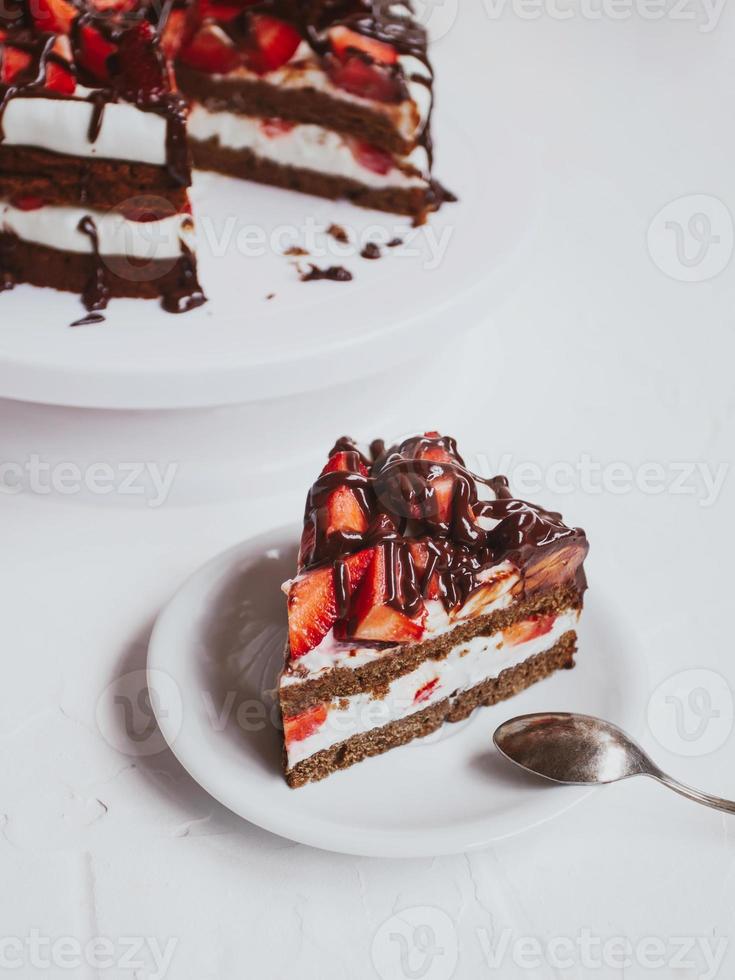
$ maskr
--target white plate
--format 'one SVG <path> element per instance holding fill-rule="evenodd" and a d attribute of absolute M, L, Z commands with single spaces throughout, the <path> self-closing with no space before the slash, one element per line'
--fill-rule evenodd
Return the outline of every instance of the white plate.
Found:
<path fill-rule="evenodd" d="M 538 205 L 536 172 L 531 153 L 519 145 L 517 134 L 494 133 L 495 152 L 490 158 L 453 122 L 439 128 L 437 173 L 462 197 L 460 203 L 446 206 L 421 229 L 413 229 L 407 219 L 209 174 L 195 175 L 194 202 L 198 229 L 200 277 L 211 302 L 181 317 L 164 313 L 156 302 L 113 300 L 102 324 L 73 329 L 67 326 L 84 313 L 77 296 L 23 286 L 0 296 L 0 397 L 72 406 L 106 408 L 178 408 L 255 401 L 352 381 L 413 357 L 419 337 L 423 348 L 453 332 L 472 326 L 504 295 Z M 286 246 L 310 244 L 316 266 L 345 265 L 356 276 L 352 283 L 300 282 L 294 260 L 283 256 Z M 380 261 L 370 261 L 358 255 L 365 241 L 404 238 L 404 247 L 387 250 Z M 353 244 L 345 249 L 323 232 L 333 222 L 352 231 Z"/>
<path fill-rule="evenodd" d="M 279 835 L 324 849 L 360 855 L 401 857 L 438 855 L 479 848 L 561 814 L 591 791 L 585 788 L 555 786 L 526 776 L 499 757 L 490 740 L 497 725 L 514 715 L 543 710 L 574 710 L 605 717 L 634 733 L 641 727 L 647 680 L 643 659 L 621 620 L 592 591 L 582 621 L 577 669 L 560 672 L 507 702 L 475 712 L 466 722 L 446 726 L 439 732 L 297 790 L 288 789 L 281 773 L 281 739 L 272 692 L 280 669 L 285 636 L 285 600 L 278 587 L 295 569 L 297 529 L 285 528 L 238 545 L 207 564 L 188 581 L 160 615 L 151 639 L 148 664 L 150 693 L 162 733 L 185 768 L 213 796 L 240 816 Z"/>

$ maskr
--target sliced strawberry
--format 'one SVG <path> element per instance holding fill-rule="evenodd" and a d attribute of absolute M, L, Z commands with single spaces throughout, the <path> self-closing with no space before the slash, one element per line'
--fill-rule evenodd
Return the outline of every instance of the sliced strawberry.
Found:
<path fill-rule="evenodd" d="M 98 81 L 108 81 L 110 77 L 108 63 L 108 59 L 116 52 L 116 47 L 102 36 L 98 30 L 89 24 L 83 24 L 79 32 L 79 44 L 78 63 Z"/>
<path fill-rule="evenodd" d="M 43 207 L 45 202 L 41 197 L 34 195 L 23 195 L 12 200 L 12 206 L 19 210 L 26 211 L 38 210 L 39 208 Z"/>
<path fill-rule="evenodd" d="M 368 476 L 368 471 L 360 458 L 359 453 L 350 451 L 338 451 L 331 456 L 322 471 L 322 475 L 327 473 L 339 471 L 357 472 L 366 477 Z"/>
<path fill-rule="evenodd" d="M 296 124 L 279 118 L 272 117 L 270 118 L 265 118 L 260 121 L 260 128 L 269 139 L 274 139 L 287 134 L 293 130 Z"/>
<path fill-rule="evenodd" d="M 387 545 L 376 547 L 374 557 L 367 570 L 351 604 L 347 633 L 352 638 L 372 641 L 393 642 L 410 642 L 420 639 L 424 631 L 423 623 L 427 614 L 423 608 L 416 617 L 410 618 L 389 604 L 388 577 L 387 563 L 389 559 Z"/>
<path fill-rule="evenodd" d="M 182 9 L 173 9 L 170 14 L 161 36 L 161 48 L 166 58 L 170 60 L 174 60 L 185 42 L 188 28 L 188 16 L 186 11 Z"/>
<path fill-rule="evenodd" d="M 138 0 L 91 0 L 91 4 L 97 12 L 106 13 L 126 13 L 135 9 L 138 5 Z"/>
<path fill-rule="evenodd" d="M 508 646 L 516 646 L 549 633 L 553 627 L 556 617 L 553 613 L 531 617 L 527 620 L 519 622 L 503 630 L 503 641 Z"/>
<path fill-rule="evenodd" d="M 166 74 L 157 47 L 154 28 L 148 21 L 142 21 L 122 33 L 119 41 L 118 58 L 122 95 L 134 101 L 155 101 L 166 89 Z"/>
<path fill-rule="evenodd" d="M 348 142 L 353 156 L 359 165 L 377 174 L 386 175 L 394 168 L 394 157 L 389 153 L 367 142 L 351 138 Z"/>
<path fill-rule="evenodd" d="M 509 570 L 501 573 L 491 580 L 472 591 L 468 597 L 462 605 L 452 610 L 451 616 L 452 620 L 466 620 L 489 614 L 493 605 L 503 596 L 508 593 L 519 580 L 519 576 L 515 570 Z"/>
<path fill-rule="evenodd" d="M 257 50 L 253 59 L 248 58 L 248 63 L 254 70 L 263 72 L 277 69 L 289 61 L 298 48 L 302 39 L 298 31 L 288 23 L 265 14 L 256 14 L 251 18 L 251 32 L 253 41 Z"/>
<path fill-rule="evenodd" d="M 38 29 L 44 33 L 63 34 L 69 35 L 71 26 L 78 13 L 77 9 L 67 0 L 36 0 L 31 7 L 35 24 Z"/>
<path fill-rule="evenodd" d="M 397 102 L 401 100 L 402 90 L 399 82 L 393 75 L 379 67 L 368 63 L 358 56 L 352 56 L 343 62 L 337 61 L 330 67 L 329 72 L 332 82 L 337 86 L 357 96 L 370 100 L 385 102 Z"/>
<path fill-rule="evenodd" d="M 2 53 L 2 63 L 0 67 L 0 82 L 6 85 L 11 84 L 17 77 L 30 68 L 32 61 L 31 55 L 21 49 L 10 46 L 5 46 Z"/>
<path fill-rule="evenodd" d="M 457 459 L 439 444 L 432 444 L 432 445 L 421 447 L 416 458 L 424 459 L 437 462 L 450 463 L 458 463 Z M 438 432 L 432 431 L 425 433 L 425 438 L 435 440 L 442 438 Z"/>
<path fill-rule="evenodd" d="M 427 571 L 431 555 L 429 548 L 425 541 L 415 540 L 409 541 L 409 547 L 411 555 L 416 570 L 418 582 L 423 585 L 423 596 L 427 599 L 441 599 L 441 592 L 438 573 L 434 572 L 431 577 L 428 583 L 424 583 L 425 576 Z"/>
<path fill-rule="evenodd" d="M 226 74 L 235 69 L 240 63 L 240 56 L 232 41 L 221 29 L 215 25 L 210 24 L 203 27 L 185 47 L 180 52 L 179 60 L 186 65 L 197 70 L 211 74 Z"/>
<path fill-rule="evenodd" d="M 398 59 L 398 51 L 391 45 L 355 32 L 344 26 L 336 26 L 329 31 L 329 36 L 332 48 L 337 56 L 344 62 L 352 51 L 360 51 L 367 55 L 374 61 L 386 64 L 395 64 Z"/>
<path fill-rule="evenodd" d="M 65 95 L 72 94 L 76 88 L 76 78 L 71 66 L 72 52 L 68 37 L 62 35 L 56 38 L 52 48 L 52 53 L 63 61 L 49 59 L 47 63 L 44 84 L 45 88 Z"/>
<path fill-rule="evenodd" d="M 285 743 L 289 744 L 305 739 L 316 732 L 326 721 L 328 713 L 328 708 L 326 704 L 318 704 L 297 715 L 283 718 Z"/>
<path fill-rule="evenodd" d="M 202 20 L 211 19 L 220 23 L 229 23 L 237 17 L 243 12 L 243 5 L 216 2 L 216 0 L 200 0 L 198 11 Z"/>
<path fill-rule="evenodd" d="M 292 658 L 298 658 L 317 646 L 324 638 L 337 621 L 337 601 L 334 580 L 335 571 L 333 565 L 327 567 L 315 569 L 298 578 L 290 588 L 288 599 L 289 643 Z M 345 560 L 348 579 L 348 595 L 354 593 L 373 557 L 374 549 L 367 549 L 351 556 Z"/>
<path fill-rule="evenodd" d="M 435 678 L 428 682 L 417 690 L 414 696 L 414 703 L 419 703 L 427 701 L 439 683 L 439 678 Z"/>

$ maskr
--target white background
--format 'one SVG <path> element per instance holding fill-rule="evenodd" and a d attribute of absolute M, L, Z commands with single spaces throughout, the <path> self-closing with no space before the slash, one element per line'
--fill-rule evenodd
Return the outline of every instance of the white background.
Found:
<path fill-rule="evenodd" d="M 557 821 L 474 855 L 392 863 L 316 852 L 266 834 L 228 814 L 192 782 L 167 751 L 143 757 L 122 753 L 105 741 L 94 716 L 100 694 L 120 675 L 143 668 L 146 642 L 155 614 L 180 582 L 205 559 L 254 532 L 298 518 L 307 484 L 298 475 L 262 497 L 223 486 L 213 463 L 189 497 L 183 488 L 164 507 L 148 508 L 140 498 L 55 494 L 0 495 L 3 684 L 0 686 L 0 937 L 175 939 L 172 980 L 428 977 L 556 978 L 732 977 L 735 947 L 729 948 L 735 907 L 733 820 L 682 800 L 653 784 L 636 782 L 606 788 Z M 462 103 L 440 108 L 483 131 L 488 154 L 496 126 L 512 124 L 537 156 L 543 180 L 542 210 L 516 291 L 490 321 L 477 311 L 478 324 L 463 344 L 435 352 L 446 366 L 444 392 L 427 392 L 423 372 L 407 371 L 396 432 L 415 426 L 449 428 L 470 457 L 480 454 L 492 463 L 509 453 L 508 470 L 523 462 L 575 464 L 586 453 L 601 465 L 624 463 L 640 477 L 640 466 L 657 462 L 673 480 L 675 464 L 730 465 L 734 407 L 735 271 L 731 263 L 735 90 L 731 10 L 708 32 L 700 30 L 708 15 L 694 4 L 654 22 L 617 2 L 598 21 L 577 8 L 564 21 L 527 6 L 535 20 L 520 18 L 509 6 L 500 20 L 487 17 L 479 0 L 462 0 L 463 12 L 436 46 L 441 100 L 441 60 L 452 49 L 465 51 L 466 89 Z M 649 729 L 643 741 L 665 768 L 710 792 L 735 797 L 732 651 L 733 474 L 713 502 L 692 478 L 693 493 L 581 487 L 560 495 L 544 484 L 535 496 L 586 528 L 591 539 L 590 584 L 625 607 L 649 661 L 657 738 Z M 702 670 L 692 687 L 712 697 L 701 740 L 682 739 L 673 724 L 675 704 L 658 685 L 679 671 Z M 603 964 L 583 960 L 578 946 L 524 967 L 513 951 L 522 937 L 576 942 L 585 930 L 602 943 L 623 936 L 635 947 L 630 965 L 610 946 Z M 247 435 L 232 412 L 213 412 L 194 426 L 189 418 L 167 418 L 202 443 L 189 451 L 210 461 L 213 439 L 226 457 L 246 455 Z M 45 453 L 44 419 L 4 402 L 0 416 L 3 444 Z M 710 241 L 698 256 L 700 245 L 690 233 L 677 259 L 674 227 L 649 226 L 665 205 L 691 195 L 664 218 L 686 230 L 695 214 L 711 218 Z M 46 970 L 29 965 L 8 974 L 22 977 L 134 978 L 127 967 L 65 969 L 60 962 Z M 340 398 L 363 399 L 365 425 L 358 438 L 378 434 L 371 431 L 371 387 L 341 395 L 332 404 L 335 436 L 341 434 Z M 61 415 L 69 460 L 88 422 L 74 413 Z M 697 731 L 703 702 L 682 700 L 684 733 Z M 720 972 L 708 972 L 701 941 L 713 952 L 724 941 Z M 509 942 L 509 951 L 497 970 L 484 955 L 492 945 Z M 327 445 L 308 446 L 316 467 Z M 153 975 L 150 957 L 136 973 L 142 980 Z"/>

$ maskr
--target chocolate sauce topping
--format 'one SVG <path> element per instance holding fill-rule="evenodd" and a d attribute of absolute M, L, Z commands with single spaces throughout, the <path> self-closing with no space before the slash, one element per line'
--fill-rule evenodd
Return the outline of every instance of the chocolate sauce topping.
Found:
<path fill-rule="evenodd" d="M 309 272 L 301 274 L 300 279 L 303 282 L 326 280 L 338 282 L 345 282 L 352 281 L 353 277 L 352 273 L 344 267 L 338 266 L 333 266 L 326 269 L 321 269 L 311 263 Z"/>
<path fill-rule="evenodd" d="M 92 245 L 94 260 L 94 270 L 82 294 L 82 301 L 85 307 L 89 312 L 98 311 L 106 308 L 110 298 L 110 290 L 107 278 L 108 272 L 99 250 L 99 239 L 96 225 L 91 216 L 87 215 L 81 219 L 78 225 L 78 230 L 88 236 Z"/>
<path fill-rule="evenodd" d="M 303 569 L 333 563 L 338 604 L 346 608 L 348 582 L 343 562 L 349 555 L 378 544 L 386 548 L 389 602 L 411 616 L 418 610 L 432 580 L 437 583 L 441 599 L 448 610 L 463 600 L 480 584 L 479 573 L 508 559 L 526 576 L 556 555 L 582 590 L 585 586 L 581 564 L 588 548 L 584 531 L 566 526 L 559 514 L 513 497 L 504 476 L 485 479 L 468 470 L 452 438 L 432 433 L 409 438 L 389 449 L 377 440 L 364 455 L 350 438 L 339 439 L 329 456 L 343 452 L 342 468 L 321 474 L 307 497 L 300 561 Z M 337 531 L 329 527 L 329 500 L 338 488 L 349 488 L 368 526 L 363 532 Z M 422 573 L 417 568 L 416 551 L 422 553 Z"/>

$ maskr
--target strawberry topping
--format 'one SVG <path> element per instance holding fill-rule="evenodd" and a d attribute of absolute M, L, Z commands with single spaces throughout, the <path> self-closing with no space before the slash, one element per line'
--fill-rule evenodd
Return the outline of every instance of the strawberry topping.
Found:
<path fill-rule="evenodd" d="M 234 44 L 222 29 L 212 24 L 203 27 L 181 51 L 180 56 L 180 61 L 193 69 L 211 74 L 226 74 L 235 69 L 240 63 L 240 56 Z"/>
<path fill-rule="evenodd" d="M 439 678 L 434 678 L 419 688 L 414 696 L 414 703 L 420 703 L 428 700 L 439 683 Z"/>
<path fill-rule="evenodd" d="M 251 17 L 251 37 L 253 46 L 244 52 L 245 64 L 254 71 L 263 74 L 276 69 L 287 63 L 292 57 L 301 43 L 301 35 L 290 24 L 265 14 L 256 14 Z"/>
<path fill-rule="evenodd" d="M 28 211 L 37 210 L 44 206 L 45 202 L 41 197 L 34 195 L 25 195 L 14 198 L 12 201 L 12 206 L 19 210 Z"/>
<path fill-rule="evenodd" d="M 329 31 L 329 36 L 333 51 L 343 61 L 347 60 L 350 54 L 356 51 L 364 53 L 374 61 L 389 65 L 397 63 L 398 53 L 392 45 L 363 35 L 342 26 L 336 26 Z"/>
<path fill-rule="evenodd" d="M 504 630 L 503 635 L 504 641 L 507 646 L 515 646 L 542 636 L 550 632 L 557 617 L 553 614 L 546 614 L 533 617 L 514 624 Z"/>
<path fill-rule="evenodd" d="M 274 117 L 272 118 L 265 118 L 260 121 L 260 127 L 267 137 L 273 139 L 287 134 L 294 129 L 296 123 Z"/>
<path fill-rule="evenodd" d="M 103 82 L 110 81 L 108 58 L 116 52 L 116 47 L 104 38 L 97 29 L 88 24 L 83 24 L 79 31 L 79 52 L 78 57 L 79 65 L 88 72 L 95 80 Z"/>
<path fill-rule="evenodd" d="M 2 49 L 0 69 L 0 83 L 7 85 L 11 83 L 31 67 L 32 60 L 31 56 L 23 50 L 7 45 Z"/>
<path fill-rule="evenodd" d="M 61 34 L 70 34 L 71 26 L 78 13 L 77 9 L 67 0 L 35 0 L 31 6 L 34 22 L 39 31 L 46 33 Z"/>

